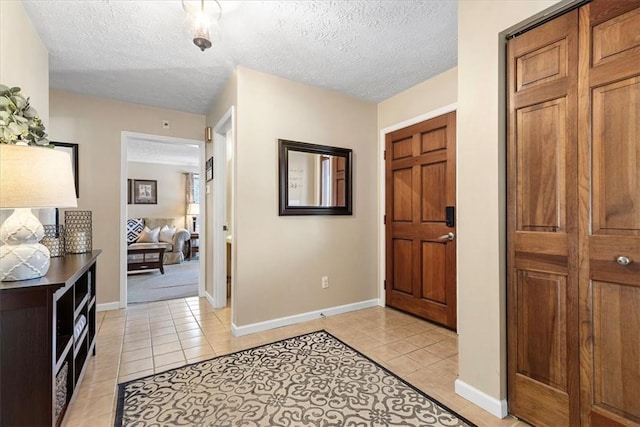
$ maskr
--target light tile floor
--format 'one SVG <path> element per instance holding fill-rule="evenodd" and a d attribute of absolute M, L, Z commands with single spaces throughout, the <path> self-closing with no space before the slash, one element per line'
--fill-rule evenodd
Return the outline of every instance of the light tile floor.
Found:
<path fill-rule="evenodd" d="M 98 313 L 97 355 L 91 358 L 75 399 L 69 406 L 63 425 L 67 427 L 86 426 L 113 426 L 114 421 L 118 383 L 221 355 L 313 331 L 324 329 L 336 336 L 431 396 L 480 426 L 524 426 L 528 425 L 511 417 L 500 420 L 455 394 L 454 383 L 457 376 L 457 335 L 451 331 L 392 309 L 375 307 L 240 337 L 233 337 L 230 331 L 230 309 L 213 309 L 205 299 L 196 297 L 132 306 L 126 309 Z"/>

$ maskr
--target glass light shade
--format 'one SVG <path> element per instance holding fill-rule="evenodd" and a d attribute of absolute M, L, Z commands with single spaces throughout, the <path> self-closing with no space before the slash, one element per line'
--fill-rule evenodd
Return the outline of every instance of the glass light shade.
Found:
<path fill-rule="evenodd" d="M 0 249 L 0 281 L 16 281 L 37 278 L 46 274 L 50 264 L 50 254 L 48 249 L 38 242 L 44 237 L 44 229 L 41 223 L 31 212 L 31 208 L 76 207 L 75 187 L 70 156 L 65 152 L 49 148 L 20 145 L 0 144 L 0 209 L 14 209 L 14 211 L 0 227 L 0 239 L 4 244 Z"/>
<path fill-rule="evenodd" d="M 182 4 L 183 8 L 193 21 L 194 29 L 194 36 L 193 41 L 195 45 L 203 51 L 212 46 L 211 29 L 211 22 L 219 20 L 222 12 L 222 8 L 217 0 L 182 0 Z"/>

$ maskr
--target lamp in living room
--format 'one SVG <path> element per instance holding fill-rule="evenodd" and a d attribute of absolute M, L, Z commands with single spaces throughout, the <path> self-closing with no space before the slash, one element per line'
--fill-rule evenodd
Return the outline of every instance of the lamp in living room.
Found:
<path fill-rule="evenodd" d="M 0 144 L 0 209 L 15 209 L 0 227 L 0 239 L 4 244 L 0 249 L 0 281 L 17 281 L 42 277 L 47 273 L 50 263 L 50 254 L 48 249 L 38 242 L 44 237 L 44 227 L 32 212 L 31 208 L 77 207 L 74 179 L 70 156 L 65 152 L 48 147 L 30 146 L 22 141 L 15 144 Z"/>
<path fill-rule="evenodd" d="M 187 215 L 192 216 L 193 223 L 193 227 L 192 232 L 196 233 L 196 227 L 197 217 L 199 214 L 199 204 L 197 203 L 189 203 L 187 209 Z"/>

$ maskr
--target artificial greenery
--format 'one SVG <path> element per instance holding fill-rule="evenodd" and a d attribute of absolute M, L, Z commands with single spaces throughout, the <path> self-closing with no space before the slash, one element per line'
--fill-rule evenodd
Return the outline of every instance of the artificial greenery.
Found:
<path fill-rule="evenodd" d="M 49 145 L 45 128 L 35 109 L 29 103 L 29 98 L 24 96 L 19 87 L 10 87 L 0 84 L 0 143 L 9 144 L 15 144 L 21 141 L 29 145 L 33 145 L 44 146 Z"/>

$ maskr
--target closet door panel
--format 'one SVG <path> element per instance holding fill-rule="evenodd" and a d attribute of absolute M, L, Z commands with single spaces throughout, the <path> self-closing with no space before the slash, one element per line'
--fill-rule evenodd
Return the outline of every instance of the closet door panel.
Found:
<path fill-rule="evenodd" d="M 573 11 L 508 41 L 509 116 L 508 173 L 508 368 L 509 372 L 508 399 L 510 412 L 530 423 L 541 426 L 572 425 L 579 417 L 579 384 L 577 278 L 568 272 L 577 268 L 577 195 L 575 190 L 577 183 L 576 147 L 577 87 L 577 11 Z"/>
<path fill-rule="evenodd" d="M 592 120 L 593 218 L 593 234 L 606 234 L 610 233 L 623 235 L 640 234 L 640 160 L 640 122 L 639 118 L 640 98 L 640 77 L 635 77 L 593 89 L 592 106 L 593 115 Z"/>
<path fill-rule="evenodd" d="M 564 98 L 554 100 L 517 110 L 517 125 L 518 133 L 516 140 L 517 162 L 517 194 L 518 214 L 517 231 L 558 232 L 566 232 L 566 216 L 565 193 L 566 183 L 563 175 L 566 149 L 566 107 Z M 545 122 L 545 127 L 539 124 Z"/>
<path fill-rule="evenodd" d="M 640 379 L 640 342 L 637 333 L 640 329 L 640 287 L 626 286 L 616 283 L 593 281 L 593 344 L 594 352 L 593 363 L 594 379 L 593 383 L 594 393 L 593 402 L 595 411 L 603 410 L 628 420 L 640 423 L 640 385 L 632 379 Z"/>
<path fill-rule="evenodd" d="M 581 371 L 581 420 L 583 425 L 615 425 L 640 426 L 640 35 L 640 0 L 621 0 L 614 2 L 597 0 L 580 8 L 580 56 L 586 60 L 580 62 L 579 79 L 579 119 L 580 267 Z"/>

